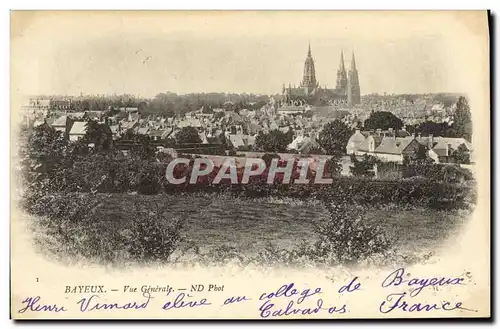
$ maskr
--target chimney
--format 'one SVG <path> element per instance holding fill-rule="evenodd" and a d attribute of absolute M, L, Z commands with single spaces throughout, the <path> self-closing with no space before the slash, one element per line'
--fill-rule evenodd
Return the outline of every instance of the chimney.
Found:
<path fill-rule="evenodd" d="M 448 144 L 447 142 L 446 147 L 446 155 L 447 157 L 451 155 L 450 153 L 451 149 L 451 144 Z"/>
<path fill-rule="evenodd" d="M 432 149 L 434 145 L 434 143 L 433 134 L 429 134 L 429 149 Z"/>

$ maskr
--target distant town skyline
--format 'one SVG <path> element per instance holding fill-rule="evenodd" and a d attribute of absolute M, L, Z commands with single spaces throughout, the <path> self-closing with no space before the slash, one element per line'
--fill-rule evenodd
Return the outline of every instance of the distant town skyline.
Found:
<path fill-rule="evenodd" d="M 452 16 L 442 13 L 420 15 L 416 13 L 320 12 L 154 12 L 130 13 L 123 12 L 75 13 L 49 13 L 33 15 L 31 24 L 13 31 L 12 52 L 13 63 L 11 73 L 21 87 L 18 93 L 71 95 L 90 94 L 131 94 L 149 98 L 166 91 L 180 94 L 208 92 L 267 94 L 281 94 L 283 84 L 300 84 L 309 43 L 315 63 L 317 80 L 321 86 L 335 87 L 341 51 L 344 51 L 346 69 L 350 67 L 351 54 L 355 51 L 361 94 L 448 93 L 461 93 L 466 91 L 467 82 L 460 79 L 460 64 L 465 61 L 459 50 L 459 40 L 448 36 L 457 34 L 456 29 L 463 28 Z M 450 29 L 433 30 L 433 22 L 448 20 Z"/>

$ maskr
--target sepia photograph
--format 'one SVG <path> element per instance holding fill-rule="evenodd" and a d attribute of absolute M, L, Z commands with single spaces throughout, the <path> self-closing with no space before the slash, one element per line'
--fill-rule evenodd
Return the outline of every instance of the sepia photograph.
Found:
<path fill-rule="evenodd" d="M 273 319 L 490 317 L 490 107 L 489 16 L 487 11 L 452 12 L 412 11 L 11 11 L 11 317 L 15 319 L 140 318 Z"/>

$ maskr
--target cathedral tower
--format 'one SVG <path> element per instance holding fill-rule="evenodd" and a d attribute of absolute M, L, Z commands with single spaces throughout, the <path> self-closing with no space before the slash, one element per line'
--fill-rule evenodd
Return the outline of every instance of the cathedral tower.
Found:
<path fill-rule="evenodd" d="M 348 81 L 344 63 L 343 51 L 341 51 L 341 54 L 339 67 L 337 72 L 337 76 L 336 89 L 337 90 L 344 94 L 347 94 L 347 90 L 348 86 L 347 87 Z"/>
<path fill-rule="evenodd" d="M 312 58 L 310 45 L 309 43 L 309 47 L 307 57 L 305 61 L 304 68 L 304 72 L 303 79 L 301 85 L 301 86 L 306 92 L 306 94 L 309 94 L 315 89 L 316 85 L 315 69 L 314 62 L 313 58 Z"/>
<path fill-rule="evenodd" d="M 353 51 L 351 65 L 348 76 L 348 86 L 347 91 L 348 101 L 349 105 L 355 105 L 360 103 L 360 88 L 359 83 L 358 72 L 356 66 L 354 53 Z"/>

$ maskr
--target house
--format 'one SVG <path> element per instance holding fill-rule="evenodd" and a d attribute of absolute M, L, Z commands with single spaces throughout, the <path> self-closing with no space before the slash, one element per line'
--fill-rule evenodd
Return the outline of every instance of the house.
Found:
<path fill-rule="evenodd" d="M 299 148 L 298 150 L 300 154 L 311 154 L 316 152 L 314 151 L 319 149 L 323 151 L 324 153 L 324 151 L 317 141 L 313 138 L 306 137 L 306 139 Z"/>
<path fill-rule="evenodd" d="M 242 135 L 233 134 L 229 134 L 229 139 L 234 148 L 239 148 L 237 147 L 245 146 L 245 142 L 243 140 Z"/>
<path fill-rule="evenodd" d="M 244 135 L 243 138 L 244 143 L 245 141 L 246 146 L 251 146 L 255 145 L 256 137 L 256 135 Z"/>
<path fill-rule="evenodd" d="M 171 131 L 172 130 L 164 129 L 157 129 L 149 132 L 149 136 L 154 140 L 163 140 L 167 138 Z"/>
<path fill-rule="evenodd" d="M 202 126 L 201 121 L 198 119 L 187 119 L 178 122 L 177 127 L 181 129 L 181 128 L 188 127 L 193 127 L 199 130 L 201 130 Z"/>
<path fill-rule="evenodd" d="M 135 129 L 137 134 L 141 135 L 145 135 L 149 134 L 150 128 L 150 127 L 145 126 L 147 127 L 136 127 Z"/>
<path fill-rule="evenodd" d="M 365 154 L 374 156 L 380 160 L 387 162 L 389 161 L 402 163 L 404 158 L 404 157 L 415 158 L 422 146 L 415 138 L 395 137 L 385 137 L 370 135 L 360 144 L 359 149 L 354 153 L 357 155 L 363 155 Z"/>
<path fill-rule="evenodd" d="M 208 141 L 205 133 L 204 132 L 200 132 L 199 134 L 198 132 L 198 135 L 200 139 L 202 144 L 208 144 Z"/>
<path fill-rule="evenodd" d="M 304 135 L 300 135 L 298 136 L 286 147 L 290 150 L 299 150 L 303 143 L 307 141 L 307 137 L 303 136 Z"/>
<path fill-rule="evenodd" d="M 113 139 L 117 139 L 119 134 L 120 134 L 120 129 L 121 129 L 120 125 L 116 124 L 117 125 L 110 125 L 109 127 L 113 137 Z"/>
<path fill-rule="evenodd" d="M 428 156 L 436 163 L 455 163 L 456 160 L 453 154 L 462 144 L 470 154 L 471 162 L 474 153 L 472 144 L 463 138 L 441 137 L 435 137 L 431 134 L 426 137 L 417 136 L 416 139 L 421 145 L 425 146 L 428 150 Z"/>
<path fill-rule="evenodd" d="M 137 128 L 139 126 L 139 122 L 137 121 L 122 121 L 124 122 L 120 122 L 121 128 L 125 131 L 129 130 L 133 130 Z"/>
<path fill-rule="evenodd" d="M 360 129 L 356 129 L 354 134 L 352 135 L 348 141 L 346 148 L 347 154 L 354 154 L 358 151 L 360 147 L 369 135 L 369 134 L 365 132 L 361 133 Z"/>
<path fill-rule="evenodd" d="M 76 141 L 82 139 L 85 135 L 87 131 L 87 122 L 83 121 L 74 121 L 69 133 L 69 140 L 72 141 Z"/>
<path fill-rule="evenodd" d="M 68 116 L 64 115 L 55 120 L 51 123 L 51 127 L 53 127 L 56 131 L 60 131 L 64 134 L 65 134 L 67 129 L 68 123 Z"/>
<path fill-rule="evenodd" d="M 371 131 L 361 131 L 360 129 L 356 129 L 354 134 L 350 138 L 347 144 L 346 148 L 347 154 L 356 154 L 360 147 L 363 142 L 370 136 L 374 136 L 378 138 L 391 137 L 395 137 L 399 138 L 406 137 L 411 137 L 410 133 L 404 130 L 392 130 L 394 129 L 383 130 L 379 129 Z"/>

